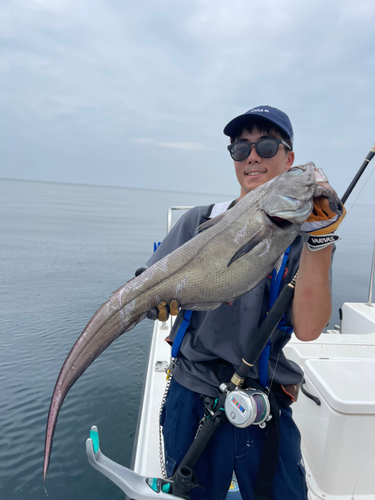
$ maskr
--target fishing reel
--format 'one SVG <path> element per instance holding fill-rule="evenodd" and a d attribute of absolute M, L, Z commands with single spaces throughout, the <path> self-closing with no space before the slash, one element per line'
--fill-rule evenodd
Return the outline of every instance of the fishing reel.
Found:
<path fill-rule="evenodd" d="M 272 417 L 270 414 L 271 409 L 269 399 L 266 393 L 259 390 L 250 388 L 228 391 L 227 386 L 223 384 L 219 387 L 223 392 L 227 392 L 224 407 L 227 420 L 237 427 L 244 428 L 253 425 L 258 425 L 262 428 L 266 426 L 266 421 L 269 421 Z"/>

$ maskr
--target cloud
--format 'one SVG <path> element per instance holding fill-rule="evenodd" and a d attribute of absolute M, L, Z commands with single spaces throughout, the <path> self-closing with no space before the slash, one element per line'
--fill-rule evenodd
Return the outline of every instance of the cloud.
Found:
<path fill-rule="evenodd" d="M 16 3 L 22 7 L 27 7 L 34 10 L 55 12 L 56 13 L 61 13 L 67 8 L 71 7 L 74 3 L 75 0 L 23 0 L 21 1 L 17 0 Z"/>
<path fill-rule="evenodd" d="M 203 146 L 203 145 L 199 143 L 179 142 L 169 142 L 165 143 L 158 143 L 159 146 L 169 148 L 177 149 L 181 149 L 195 151 L 207 150 L 211 149 L 211 148 Z"/>
<path fill-rule="evenodd" d="M 361 20 L 372 21 L 375 16 L 375 4 L 373 0 L 361 0 L 354 2 L 351 0 L 343 0 L 339 8 L 339 21 L 342 23 L 350 22 L 354 20 Z"/>
<path fill-rule="evenodd" d="M 293 23 L 293 13 L 290 8 L 290 1 L 286 0 L 274 1 L 276 0 L 268 0 L 245 2 L 242 0 L 232 0 L 230 3 L 224 0 L 200 0 L 198 3 L 199 6 L 186 21 L 186 28 L 197 37 L 202 38 L 209 38 L 217 40 L 221 40 L 223 44 L 231 39 L 243 39 L 247 40 L 256 36 L 272 39 L 284 32 L 288 31 Z M 242 43 L 239 48 L 244 47 Z"/>
<path fill-rule="evenodd" d="M 133 138 L 135 139 L 131 139 L 131 142 L 144 144 L 145 143 L 153 143 L 155 142 L 154 139 L 148 138 Z"/>
<path fill-rule="evenodd" d="M 153 187 L 165 175 L 165 185 L 178 190 L 179 178 L 168 171 L 179 166 L 190 173 L 184 179 L 184 189 L 225 192 L 232 171 L 228 169 L 227 139 L 222 134 L 223 127 L 229 120 L 256 105 L 269 104 L 283 109 L 290 115 L 295 129 L 297 161 L 310 160 L 338 171 L 338 183 L 346 183 L 359 150 L 363 147 L 367 155 L 373 120 L 372 96 L 375 77 L 375 69 L 373 17 L 375 9 L 373 1 L 361 0 L 353 4 L 352 0 L 314 0 L 307 2 L 277 0 L 203 0 L 177 2 L 170 0 L 131 2 L 96 0 L 39 0 L 6 1 L 0 4 L 0 121 L 3 126 L 2 175 L 70 181 L 74 182 L 96 172 L 95 183 L 119 183 Z M 203 176 L 203 166 L 215 166 L 222 174 Z M 123 158 L 139 167 L 124 174 Z M 85 162 L 81 155 L 82 143 L 85 151 Z M 61 147 L 66 153 L 68 160 L 60 154 Z M 354 146 L 340 148 L 340 142 Z M 344 165 L 348 165 L 346 179 Z"/>
<path fill-rule="evenodd" d="M 187 150 L 195 151 L 208 150 L 213 149 L 202 144 L 195 142 L 159 142 L 154 139 L 150 138 L 134 138 L 130 141 L 137 144 L 152 144 L 160 147 L 167 148 Z"/>

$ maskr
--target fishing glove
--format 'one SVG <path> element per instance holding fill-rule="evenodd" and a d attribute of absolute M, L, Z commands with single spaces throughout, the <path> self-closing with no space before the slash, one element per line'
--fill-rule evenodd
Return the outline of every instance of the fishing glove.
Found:
<path fill-rule="evenodd" d="M 312 251 L 316 251 L 326 247 L 340 239 L 340 237 L 334 233 L 341 223 L 346 214 L 345 208 L 339 200 L 336 204 L 331 199 L 321 196 L 314 198 L 314 204 L 312 213 L 306 221 L 301 227 L 301 231 L 304 232 L 304 240 L 308 247 Z"/>
<path fill-rule="evenodd" d="M 164 322 L 168 320 L 170 315 L 174 316 L 178 315 L 180 309 L 180 305 L 177 299 L 172 299 L 168 305 L 166 301 L 160 301 L 157 307 L 149 309 L 147 312 L 147 318 L 153 320 L 158 320 Z M 136 277 L 143 273 L 148 267 L 140 267 L 135 272 Z"/>
<path fill-rule="evenodd" d="M 318 196 L 314 198 L 313 210 L 306 222 L 301 226 L 301 230 L 304 234 L 304 241 L 312 252 L 322 249 L 339 240 L 341 238 L 334 233 L 341 223 L 346 214 L 346 210 L 335 192 L 330 185 L 326 176 L 322 169 L 314 167 L 314 179 L 318 184 L 327 190 L 332 191 L 332 195 L 324 196 Z"/>

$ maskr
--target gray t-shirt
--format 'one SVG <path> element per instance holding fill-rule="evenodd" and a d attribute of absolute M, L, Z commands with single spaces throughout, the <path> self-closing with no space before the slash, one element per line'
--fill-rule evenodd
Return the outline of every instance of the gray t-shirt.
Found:
<path fill-rule="evenodd" d="M 188 389 L 201 394 L 216 397 L 219 382 L 211 368 L 207 363 L 215 359 L 223 359 L 237 368 L 248 346 L 251 336 L 256 335 L 258 329 L 264 319 L 268 309 L 271 278 L 267 276 L 258 286 L 229 305 L 223 304 L 213 311 L 193 311 L 190 323 L 182 342 L 179 356 L 173 375 L 176 381 Z M 149 267 L 195 236 L 197 227 L 207 220 L 208 206 L 192 208 L 179 220 L 147 263 Z M 290 335 L 283 330 L 276 329 L 272 336 L 268 372 L 270 379 L 281 384 L 295 384 L 301 381 L 303 373 L 299 366 L 287 359 L 281 349 L 289 342 Z M 290 282 L 298 268 L 303 242 L 301 236 L 297 236 L 292 245 L 286 266 L 287 271 L 282 284 Z M 182 309 L 176 319 L 170 336 L 173 341 L 186 312 Z M 249 371 L 249 377 L 259 379 L 258 362 Z M 290 309 L 287 314 L 288 326 L 292 326 Z"/>

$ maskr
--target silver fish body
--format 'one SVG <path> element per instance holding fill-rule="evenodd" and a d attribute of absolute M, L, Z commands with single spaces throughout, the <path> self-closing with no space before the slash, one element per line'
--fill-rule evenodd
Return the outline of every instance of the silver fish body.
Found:
<path fill-rule="evenodd" d="M 255 287 L 274 267 L 280 256 L 296 237 L 302 224 L 310 215 L 313 205 L 313 197 L 322 195 L 335 198 L 334 194 L 318 185 L 314 179 L 314 165 L 310 163 L 287 171 L 249 193 L 230 210 L 202 225 L 198 235 L 115 291 L 107 302 L 103 304 L 91 319 L 69 353 L 59 374 L 53 394 L 47 424 L 43 474 L 46 481 L 52 445 L 52 441 L 59 411 L 69 389 L 93 361 L 118 337 L 129 330 L 146 317 L 147 311 L 163 301 L 169 302 L 173 298 L 178 300 L 182 308 L 197 310 L 213 310 L 222 303 L 233 301 Z"/>

